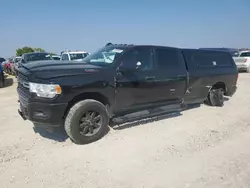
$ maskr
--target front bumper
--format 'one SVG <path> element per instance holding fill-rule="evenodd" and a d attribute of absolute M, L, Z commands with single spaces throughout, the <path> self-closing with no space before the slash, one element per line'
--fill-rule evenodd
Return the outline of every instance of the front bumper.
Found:
<path fill-rule="evenodd" d="M 55 104 L 51 103 L 31 102 L 32 103 L 21 101 L 20 99 L 20 107 L 18 111 L 19 115 L 25 120 L 29 120 L 37 124 L 41 124 L 48 127 L 58 127 L 62 125 L 63 123 L 63 119 L 65 111 L 67 107 L 67 103 L 57 103 Z"/>
<path fill-rule="evenodd" d="M 246 70 L 248 67 L 248 65 L 246 64 L 238 64 L 236 65 L 238 70 Z"/>

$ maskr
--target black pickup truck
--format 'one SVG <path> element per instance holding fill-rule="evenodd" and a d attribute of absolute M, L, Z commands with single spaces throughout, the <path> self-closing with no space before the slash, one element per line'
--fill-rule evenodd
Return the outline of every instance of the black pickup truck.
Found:
<path fill-rule="evenodd" d="M 237 86 L 238 72 L 234 61 L 229 53 L 220 51 L 193 49 L 183 49 L 170 47 L 147 45 L 131 45 L 109 44 L 87 57 L 82 62 L 52 61 L 54 60 L 36 62 L 32 62 L 25 64 L 19 69 L 17 90 L 19 95 L 20 107 L 18 111 L 22 118 L 32 121 L 36 126 L 53 127 L 64 125 L 66 131 L 68 135 L 75 143 L 84 144 L 98 140 L 104 135 L 108 127 L 115 118 L 119 118 L 135 112 L 155 109 L 165 107 L 165 112 L 171 112 L 184 109 L 190 104 L 207 102 L 212 106 L 223 106 L 224 102 L 224 96 L 231 96 L 235 93 Z"/>

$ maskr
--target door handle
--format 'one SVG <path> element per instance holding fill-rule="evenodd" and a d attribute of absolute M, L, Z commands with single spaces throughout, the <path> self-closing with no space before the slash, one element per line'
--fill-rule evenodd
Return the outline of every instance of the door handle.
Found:
<path fill-rule="evenodd" d="M 186 75 L 177 75 L 178 79 L 180 77 L 186 77 Z"/>
<path fill-rule="evenodd" d="M 148 76 L 150 77 L 145 77 L 145 80 L 154 80 L 156 78 L 153 76 Z"/>

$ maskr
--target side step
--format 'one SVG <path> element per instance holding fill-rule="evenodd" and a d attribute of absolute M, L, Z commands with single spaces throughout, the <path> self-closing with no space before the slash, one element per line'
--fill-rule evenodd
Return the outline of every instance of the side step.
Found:
<path fill-rule="evenodd" d="M 131 122 L 155 117 L 160 116 L 166 115 L 174 113 L 179 113 L 185 109 L 186 107 L 186 105 L 182 104 L 180 105 L 170 105 L 162 107 L 154 108 L 133 113 L 128 114 L 120 117 L 116 117 L 112 119 L 113 126 L 117 125 L 118 124 L 128 123 Z"/>

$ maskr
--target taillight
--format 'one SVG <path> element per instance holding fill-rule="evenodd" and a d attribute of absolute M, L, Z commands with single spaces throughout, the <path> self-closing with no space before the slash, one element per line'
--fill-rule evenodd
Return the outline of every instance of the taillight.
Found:
<path fill-rule="evenodd" d="M 244 61 L 245 64 L 247 62 L 247 58 L 245 58 Z"/>
<path fill-rule="evenodd" d="M 238 77 L 238 72 L 236 75 L 235 86 L 237 85 Z"/>

